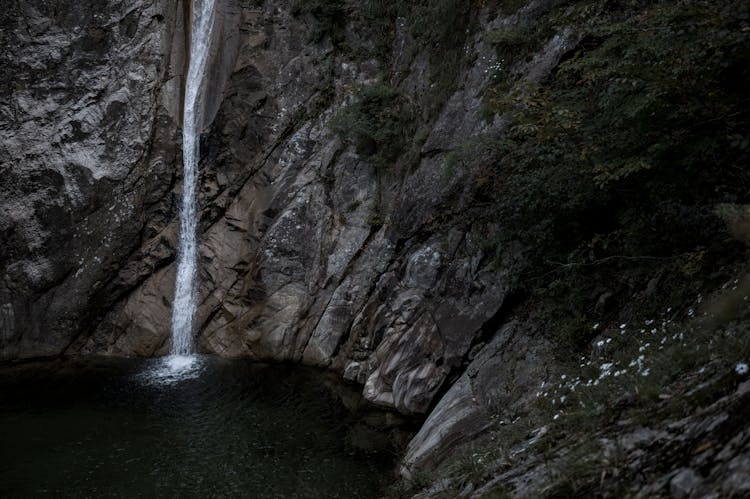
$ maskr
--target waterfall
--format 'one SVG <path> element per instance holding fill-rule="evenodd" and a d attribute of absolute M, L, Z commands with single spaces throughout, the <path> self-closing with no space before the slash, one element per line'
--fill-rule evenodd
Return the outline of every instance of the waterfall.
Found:
<path fill-rule="evenodd" d="M 171 355 L 186 356 L 193 353 L 193 319 L 196 311 L 197 233 L 196 181 L 198 162 L 200 157 L 201 101 L 201 89 L 206 69 L 214 19 L 214 0 L 192 0 L 189 61 L 189 65 L 185 88 L 183 128 L 183 166 L 184 174 L 182 199 L 180 215 L 179 252 L 171 326 L 172 343 Z"/>

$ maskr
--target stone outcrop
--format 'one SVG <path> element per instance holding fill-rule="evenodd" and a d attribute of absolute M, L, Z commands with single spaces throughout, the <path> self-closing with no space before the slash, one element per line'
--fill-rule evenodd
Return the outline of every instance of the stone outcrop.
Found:
<path fill-rule="evenodd" d="M 406 449 L 401 472 L 408 476 L 415 470 L 428 469 L 442 461 L 461 444 L 470 442 L 496 423 L 506 424 L 510 421 L 495 421 L 495 416 L 502 413 L 511 414 L 521 412 L 534 398 L 535 389 L 539 386 L 539 380 L 547 379 L 549 368 L 545 361 L 551 357 L 551 346 L 526 325 L 516 322 L 510 322 L 485 346 L 480 350 L 461 376 L 441 399 Z"/>

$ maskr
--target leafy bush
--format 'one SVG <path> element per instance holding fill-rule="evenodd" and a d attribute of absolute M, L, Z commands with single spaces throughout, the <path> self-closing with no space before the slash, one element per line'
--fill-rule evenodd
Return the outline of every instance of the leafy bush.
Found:
<path fill-rule="evenodd" d="M 477 10 L 471 7 L 482 0 L 467 1 L 461 0 L 296 0 L 292 7 L 292 14 L 296 16 L 310 15 L 316 20 L 311 41 L 318 43 L 328 38 L 338 50 L 346 50 L 348 56 L 359 59 L 379 58 L 389 66 L 398 22 L 405 33 L 414 39 L 411 49 L 418 47 L 427 53 L 431 64 L 429 89 L 421 107 L 426 119 L 434 117 L 454 90 L 457 76 L 466 56 L 464 46 L 471 21 Z M 415 50 L 407 51 L 401 63 L 409 63 L 408 58 L 415 55 Z"/>
<path fill-rule="evenodd" d="M 509 124 L 504 136 L 473 138 L 450 155 L 446 169 L 464 168 L 473 173 L 476 186 L 475 209 L 466 213 L 467 220 L 483 220 L 495 225 L 494 254 L 501 257 L 507 246 L 520 241 L 528 265 L 521 281 L 547 314 L 559 337 L 575 348 L 587 343 L 592 332 L 579 329 L 598 308 L 620 310 L 655 277 L 659 275 L 659 294 L 632 306 L 650 308 L 676 302 L 726 278 L 733 266 L 747 257 L 747 247 L 731 240 L 715 208 L 721 204 L 744 205 L 750 201 L 750 149 L 750 103 L 743 91 L 750 86 L 750 4 L 737 0 L 716 3 L 703 0 L 643 0 L 597 2 L 586 0 L 564 5 L 532 23 L 506 27 L 486 34 L 504 61 L 502 74 L 484 96 L 489 116 L 501 114 Z M 562 27 L 572 27 L 582 38 L 576 49 L 564 59 L 548 80 L 537 86 L 522 82 L 509 67 L 527 62 Z M 604 294 L 612 297 L 603 305 L 597 302 Z"/>
<path fill-rule="evenodd" d="M 514 83 L 515 91 L 507 92 L 507 81 L 486 99 L 488 108 L 511 119 L 510 136 L 489 146 L 495 150 L 494 169 L 476 176 L 482 199 L 496 199 L 496 215 L 504 227 L 506 238 L 525 240 L 527 246 L 541 248 L 547 259 L 568 259 L 575 250 L 589 249 L 596 236 L 595 259 L 609 254 L 670 256 L 713 243 L 722 231 L 720 221 L 711 213 L 717 203 L 747 201 L 750 175 L 745 166 L 750 158 L 738 137 L 750 137 L 750 105 L 742 90 L 750 86 L 750 8 L 746 2 L 729 1 L 720 6 L 705 0 L 632 1 L 628 2 L 577 2 L 576 6 L 555 11 L 539 23 L 551 26 L 575 25 L 583 37 L 578 49 L 546 84 L 536 87 Z M 503 34 L 490 34 L 497 43 L 540 47 L 540 42 L 523 41 L 512 28 Z M 549 32 L 541 25 L 536 33 Z"/>
<path fill-rule="evenodd" d="M 346 0 L 294 0 L 291 11 L 294 16 L 311 15 L 316 19 L 317 23 L 312 34 L 312 41 L 318 43 L 328 36 L 335 45 L 341 43 L 343 39 L 343 31 L 346 25 L 349 8 Z"/>
<path fill-rule="evenodd" d="M 341 136 L 355 145 L 358 153 L 370 158 L 376 167 L 384 167 L 395 161 L 408 143 L 414 133 L 414 113 L 412 104 L 394 88 L 382 83 L 360 87 L 355 94 L 353 102 L 341 110 L 331 121 L 331 128 Z"/>

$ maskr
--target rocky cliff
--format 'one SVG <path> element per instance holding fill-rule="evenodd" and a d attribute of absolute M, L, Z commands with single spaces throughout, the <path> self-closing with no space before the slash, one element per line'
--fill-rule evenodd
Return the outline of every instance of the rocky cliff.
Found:
<path fill-rule="evenodd" d="M 713 206 L 729 200 L 741 227 L 744 177 L 720 177 L 731 193 L 662 202 L 632 198 L 630 184 L 606 191 L 609 182 L 649 182 L 670 189 L 660 178 L 636 179 L 630 173 L 653 170 L 629 157 L 618 169 L 565 178 L 566 155 L 549 149 L 524 153 L 522 159 L 550 157 L 553 171 L 512 159 L 551 125 L 561 130 L 542 142 L 553 145 L 569 134 L 579 164 L 603 149 L 574 139 L 571 131 L 595 120 L 567 106 L 540 117 L 533 113 L 547 105 L 568 70 L 613 37 L 593 22 L 624 23 L 650 16 L 646 6 L 617 7 L 618 19 L 605 19 L 592 3 L 533 0 L 529 2 L 386 2 L 221 0 L 206 87 L 200 180 L 200 263 L 197 343 L 201 352 L 266 361 L 289 361 L 328 368 L 363 386 L 364 396 L 374 404 L 429 418 L 407 449 L 401 474 L 411 477 L 444 461 L 461 445 L 502 433 L 505 421 L 530 420 L 542 386 L 583 356 L 582 367 L 605 328 L 592 327 L 592 316 L 613 325 L 624 319 L 644 319 L 629 299 L 654 302 L 646 314 L 675 298 L 713 292 L 743 269 L 744 245 L 728 242 Z M 168 352 L 180 175 L 180 110 L 188 9 L 178 0 L 85 2 L 15 1 L 0 14 L 1 63 L 6 69 L 0 106 L 0 187 L 3 279 L 0 285 L 0 356 L 4 359 L 83 354 L 155 356 Z M 703 231 L 682 248 L 667 240 L 670 253 L 624 254 L 631 233 L 640 238 L 667 219 L 656 216 L 672 213 L 688 231 Z M 524 485 L 516 475 L 501 479 L 506 464 L 495 458 L 483 476 L 440 483 L 428 494 L 461 484 L 467 496 L 485 482 L 534 496 L 546 487 L 544 479 Z M 559 304 L 589 332 L 562 348 L 558 332 L 571 324 L 554 322 Z M 558 276 L 572 268 L 599 272 L 603 262 L 635 262 L 638 268 L 610 267 L 598 274 Z M 549 429 L 543 423 L 514 431 L 533 443 Z M 675 275 L 675 255 L 701 270 Z M 525 468 L 528 477 L 555 475 L 532 461 Z M 750 470 L 742 458 L 733 465 L 740 484 Z M 535 197 L 533 216 L 522 218 L 529 189 Z M 516 234 L 519 219 L 525 234 L 543 234 L 533 245 Z M 747 403 L 744 387 L 732 398 L 723 405 Z M 652 217 L 640 231 L 638 205 Z M 746 423 L 734 421 L 721 442 Z M 633 439 L 650 439 L 632 428 Z M 521 144 L 506 152 L 509 138 Z M 706 241 L 721 241 L 715 253 Z M 548 249 L 545 260 L 534 248 Z"/>
<path fill-rule="evenodd" d="M 12 2 L 2 9 L 2 64 L 5 70 L 2 86 L 1 138 L 2 170 L 2 251 L 3 281 L 0 290 L 3 312 L 1 353 L 4 359 L 56 355 L 65 352 L 99 320 L 103 311 L 113 306 L 174 251 L 167 245 L 146 255 L 141 244 L 168 224 L 174 216 L 172 194 L 179 157 L 178 130 L 185 34 L 182 28 L 182 10 L 173 2 L 38 2 Z"/>

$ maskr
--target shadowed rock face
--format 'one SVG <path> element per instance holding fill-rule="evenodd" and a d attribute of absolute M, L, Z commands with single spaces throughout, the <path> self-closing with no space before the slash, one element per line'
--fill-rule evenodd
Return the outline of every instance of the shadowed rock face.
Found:
<path fill-rule="evenodd" d="M 406 33 L 396 33 L 392 68 L 333 47 L 329 42 L 310 43 L 313 20 L 291 15 L 289 2 L 221 1 L 203 107 L 205 126 L 200 177 L 200 264 L 197 345 L 201 351 L 231 357 L 297 362 L 330 368 L 363 385 L 366 399 L 408 414 L 425 414 L 458 377 L 431 420 L 457 428 L 482 429 L 483 407 L 446 413 L 446 407 L 478 390 L 461 372 L 481 348 L 483 333 L 492 333 L 516 274 L 518 254 L 497 265 L 482 249 L 483 227 L 458 217 L 475 189 L 466 172 L 445 173 L 446 155 L 458 144 L 477 133 L 502 133 L 505 123 L 481 119 L 481 93 L 497 54 L 478 36 L 467 34 L 467 50 L 477 55 L 458 73 L 455 91 L 438 115 L 419 123 L 427 138 L 412 167 L 382 173 L 333 134 L 328 123 L 358 85 L 387 79 L 415 103 L 427 99 L 430 64 Z M 3 280 L 0 284 L 0 346 L 3 359 L 79 353 L 150 356 L 167 353 L 175 267 L 176 207 L 180 178 L 179 121 L 185 40 L 183 4 L 177 1 L 111 2 L 14 2 L 0 17 L 4 48 L 0 60 L 12 77 L 1 81 L 0 126 Z M 548 44 L 537 60 L 517 69 L 539 82 L 576 42 L 572 32 Z M 431 425 L 409 449 L 415 463 L 439 445 Z M 481 13 L 476 33 L 500 21 Z M 403 53 L 416 53 L 410 61 L 400 60 Z"/>

